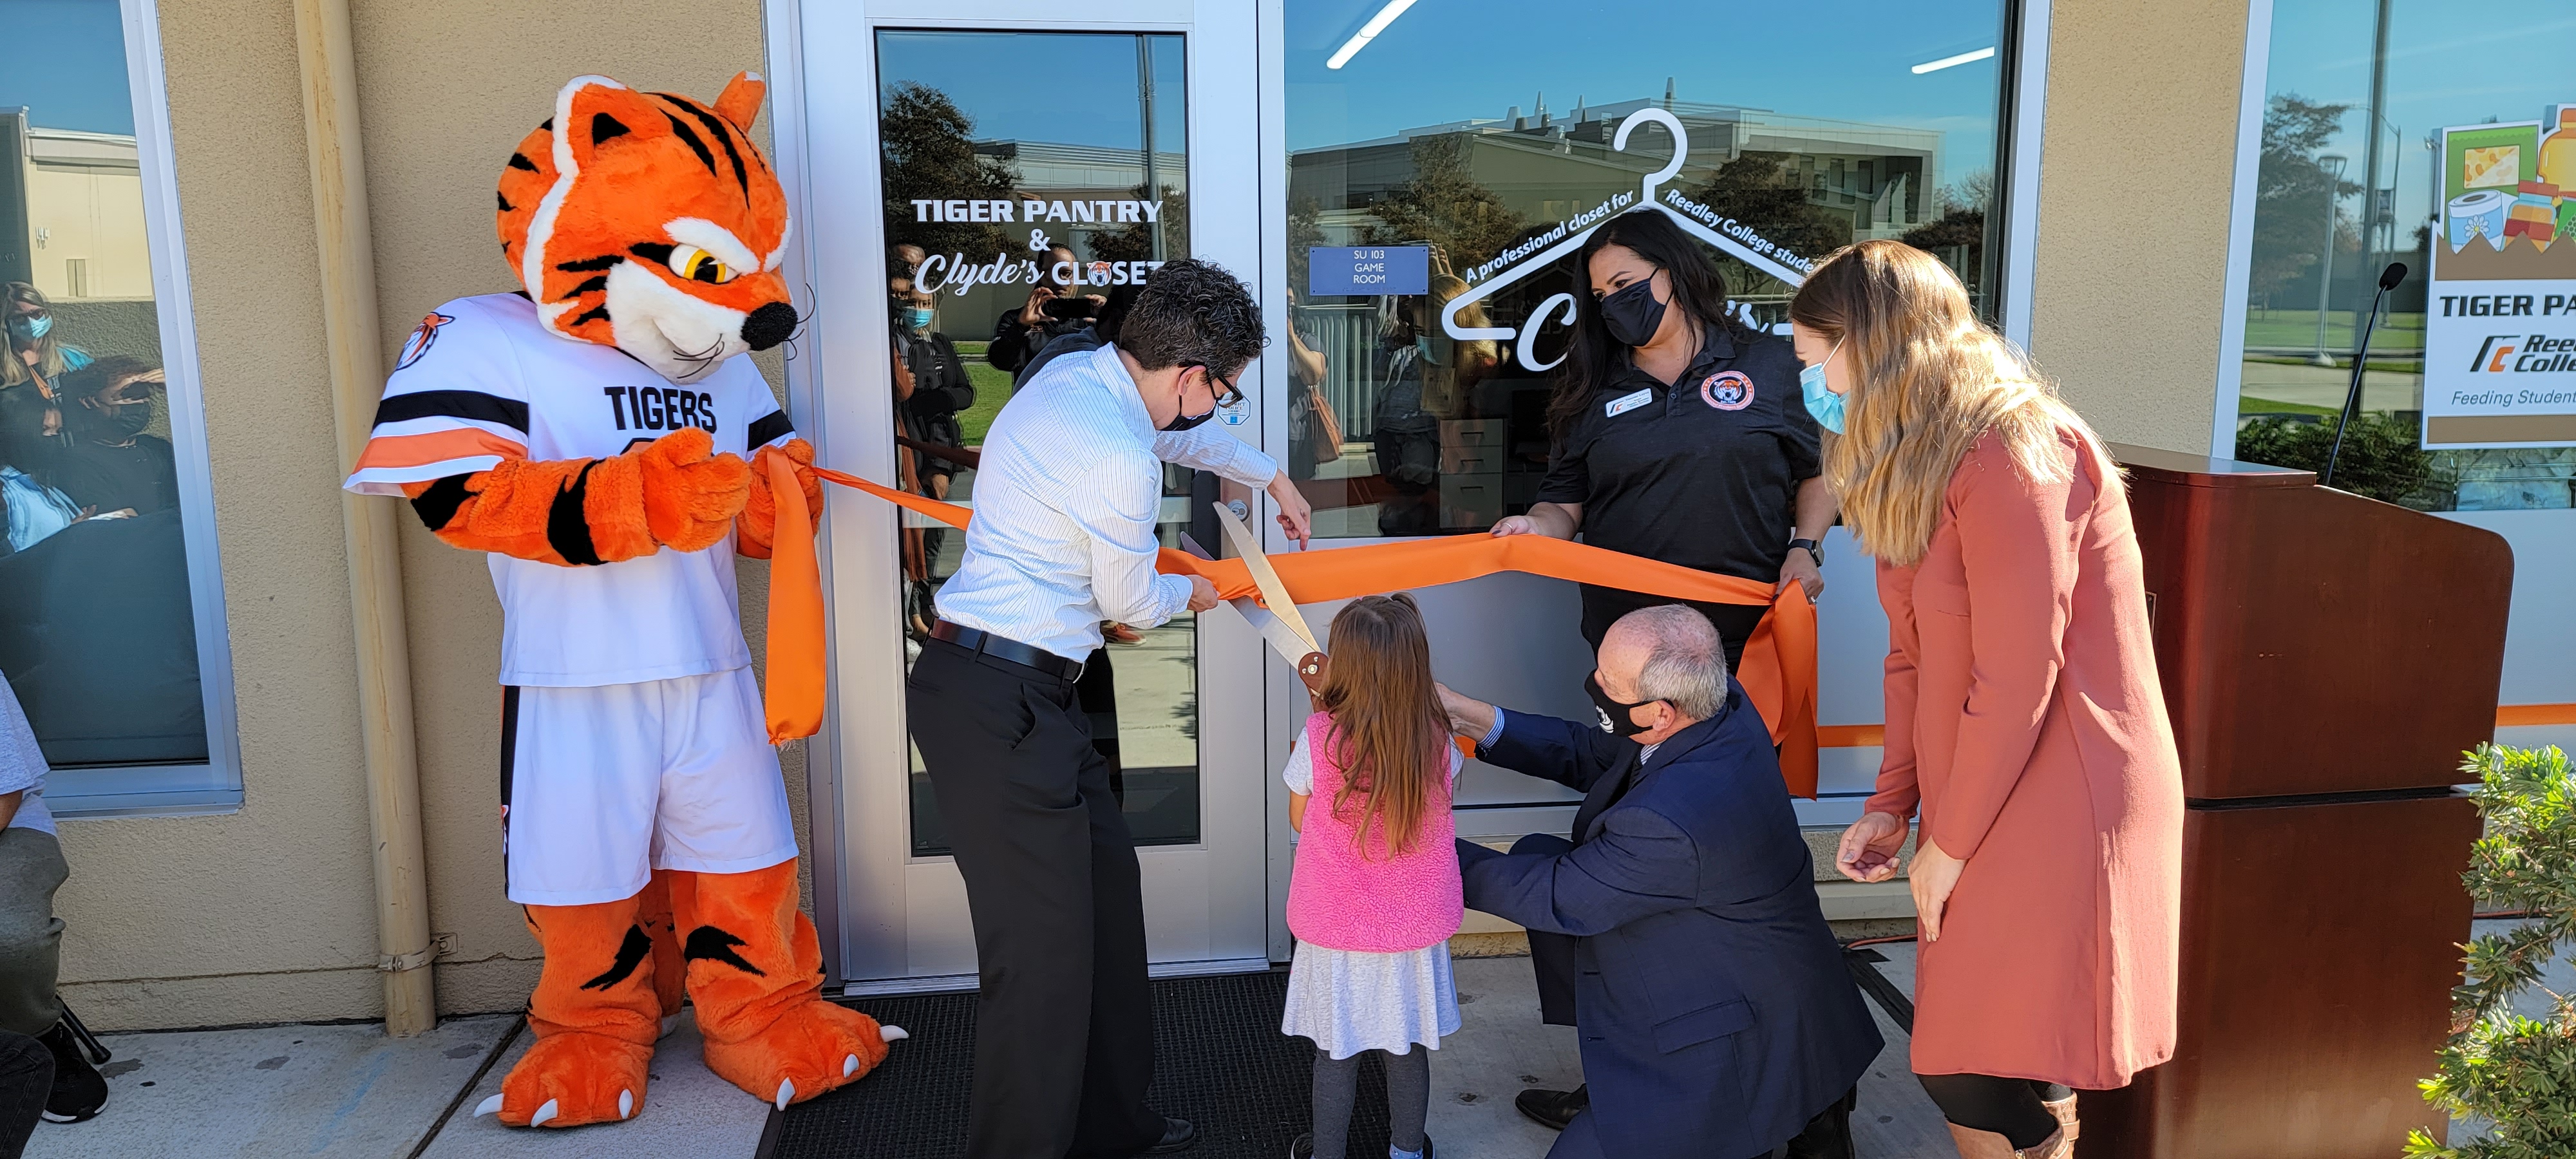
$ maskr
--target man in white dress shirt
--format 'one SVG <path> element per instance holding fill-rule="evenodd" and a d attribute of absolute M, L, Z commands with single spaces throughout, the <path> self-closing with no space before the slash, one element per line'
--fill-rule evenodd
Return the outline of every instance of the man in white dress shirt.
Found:
<path fill-rule="evenodd" d="M 1155 573 L 1164 462 L 1210 471 L 1271 493 L 1288 537 L 1304 542 L 1309 506 L 1269 456 L 1204 422 L 1242 396 L 1234 385 L 1266 343 L 1257 306 L 1239 280 L 1210 263 L 1177 260 L 1159 267 L 1133 304 L 1114 345 L 1057 358 L 1022 386 L 997 417 L 983 446 L 961 566 L 936 597 L 939 621 L 908 679 L 909 727 L 933 784 L 972 911 L 979 961 L 978 1029 L 967 1154 L 975 1159 L 1159 1155 L 1188 1147 L 1195 1128 L 1147 1108 L 1142 1100 L 1153 1073 L 1152 1018 L 1138 860 L 1074 689 L 1083 659 L 1102 643 L 1102 620 L 1148 628 L 1216 604 L 1215 588 L 1204 579 Z"/>

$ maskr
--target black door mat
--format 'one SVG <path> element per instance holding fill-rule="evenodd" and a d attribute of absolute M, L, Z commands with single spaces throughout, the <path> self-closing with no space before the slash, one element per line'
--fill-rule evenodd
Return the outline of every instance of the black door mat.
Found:
<path fill-rule="evenodd" d="M 1294 1136 L 1309 1130 L 1313 1044 L 1279 1033 L 1287 982 L 1284 969 L 1260 973 L 1162 980 L 1154 983 L 1157 1072 L 1147 1100 L 1158 1111 L 1193 1121 L 1200 1134 L 1183 1159 L 1285 1159 Z M 962 1153 L 966 1137 L 975 1019 L 974 994 L 856 998 L 846 1004 L 911 1033 L 879 1068 L 860 1082 L 790 1108 L 777 1122 L 773 1159 L 942 1159 Z M 1349 1154 L 1356 1156 L 1384 1155 L 1388 1131 L 1382 1066 L 1373 1058 L 1364 1064 Z"/>

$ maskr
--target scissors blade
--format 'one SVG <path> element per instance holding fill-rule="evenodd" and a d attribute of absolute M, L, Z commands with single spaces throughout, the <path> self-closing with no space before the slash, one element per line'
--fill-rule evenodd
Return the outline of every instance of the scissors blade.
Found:
<path fill-rule="evenodd" d="M 1266 642 L 1293 668 L 1313 650 L 1299 632 L 1249 596 L 1228 601 L 1261 635 Z"/>
<path fill-rule="evenodd" d="M 1323 651 L 1261 548 L 1258 540 L 1243 520 L 1222 505 L 1215 505 L 1213 509 L 1253 578 L 1270 613 L 1292 631 L 1304 646 L 1295 656 L 1288 657 L 1292 666 L 1307 653 Z"/>

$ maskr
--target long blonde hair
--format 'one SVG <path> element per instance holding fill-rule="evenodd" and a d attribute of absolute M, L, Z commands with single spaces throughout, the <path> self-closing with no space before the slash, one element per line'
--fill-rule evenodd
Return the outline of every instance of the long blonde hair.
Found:
<path fill-rule="evenodd" d="M 1926 252 L 1893 240 L 1871 240 L 1834 252 L 1803 282 L 1789 305 L 1790 318 L 1848 352 L 1854 380 L 1845 399 L 1845 432 L 1826 439 L 1822 471 L 1861 550 L 1904 567 L 1920 562 L 1936 528 L 1948 482 L 1967 452 L 1989 432 L 1999 434 L 2021 474 L 2035 483 L 2065 479 L 2073 467 L 2060 449 L 2060 432 L 2071 429 L 2089 440 L 2092 433 L 2017 348 L 1982 324 L 1955 273 Z"/>
<path fill-rule="evenodd" d="M 1412 597 L 1400 592 L 1390 596 L 1364 596 L 1353 600 L 1336 615 L 1330 627 L 1331 660 L 1318 701 L 1331 720 L 1328 739 L 1334 764 L 1343 770 L 1342 784 L 1328 805 L 1333 815 L 1351 824 L 1355 843 L 1365 857 L 1372 828 L 1381 835 L 1388 853 L 1411 853 L 1430 810 L 1448 802 L 1447 760 L 1448 730 L 1432 675 L 1425 628 Z"/>
<path fill-rule="evenodd" d="M 50 333 L 27 344 L 39 354 L 33 375 L 18 349 L 20 342 L 14 335 L 6 335 L 0 347 L 0 387 L 15 387 L 39 375 L 48 383 L 58 382 L 70 369 L 56 333 Z M 16 307 L 22 302 L 38 306 L 50 313 L 50 305 L 45 296 L 32 284 L 20 282 L 0 283 L 0 323 L 20 316 Z"/>

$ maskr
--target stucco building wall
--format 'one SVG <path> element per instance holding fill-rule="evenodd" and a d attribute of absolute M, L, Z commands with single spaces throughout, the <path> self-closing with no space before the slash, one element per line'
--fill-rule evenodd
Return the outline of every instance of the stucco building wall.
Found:
<path fill-rule="evenodd" d="M 99 1029 L 377 1016 L 381 1006 L 354 649 L 323 333 L 293 11 L 290 0 L 163 0 L 161 25 L 232 644 L 245 782 L 244 807 L 225 816 L 65 821 L 62 837 L 74 874 L 62 893 L 65 996 Z M 584 71 L 711 98 L 737 69 L 762 70 L 761 10 L 753 0 L 540 5 L 357 0 L 351 7 L 385 355 L 390 360 L 417 319 L 449 297 L 514 289 L 492 228 L 492 186 L 513 145 L 548 112 L 560 84 Z M 497 817 L 498 607 L 481 557 L 441 545 L 406 516 L 402 557 L 440 1009 L 445 1014 L 517 1008 L 535 979 L 537 951 L 502 886 Z M 767 565 L 742 567 L 744 605 L 757 650 Z M 801 838 L 805 823 L 802 744 L 784 754 Z"/>
<path fill-rule="evenodd" d="M 68 821 L 61 828 L 74 875 L 61 894 L 67 998 L 99 1029 L 375 1016 L 380 1010 L 372 873 L 337 479 L 291 0 L 161 0 L 161 21 L 237 691 L 246 803 L 229 816 Z M 2032 348 L 2074 402 L 2109 438 L 2183 449 L 2206 447 L 2212 418 L 2245 0 L 2099 4 L 2067 1 L 2053 11 L 2043 145 Z M 572 74 L 597 71 L 631 84 L 711 97 L 736 69 L 763 70 L 761 12 L 756 0 L 612 0 L 581 5 L 351 0 L 383 349 L 391 359 L 415 321 L 448 297 L 512 289 L 492 228 L 492 186 L 503 160 Z M 406 516 L 402 555 L 440 1007 L 444 1014 L 516 1008 L 536 975 L 537 950 L 502 888 L 497 815 L 499 611 L 481 558 L 439 544 Z M 767 565 L 741 568 L 745 617 L 757 653 Z M 783 754 L 801 838 L 807 837 L 802 744 Z"/>
<path fill-rule="evenodd" d="M 2196 453 L 2209 448 L 2215 404 L 2230 207 L 2247 18 L 2246 0 L 2172 0 L 2166 3 L 2059 0 L 2052 8 L 2040 179 L 2031 351 L 2074 406 L 2108 439 Z"/>

